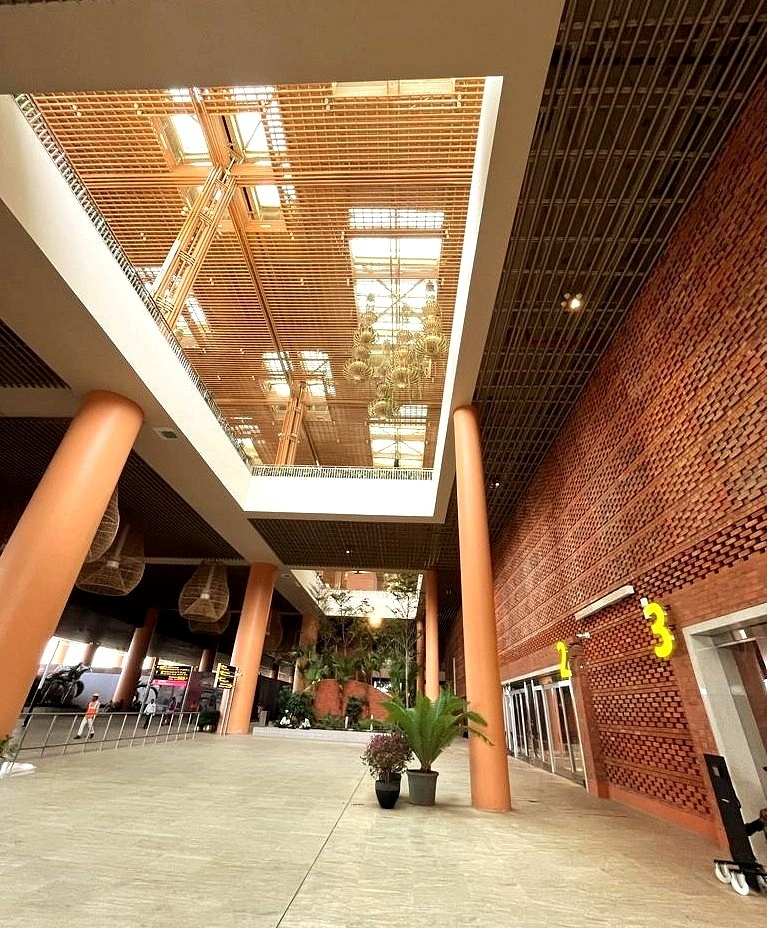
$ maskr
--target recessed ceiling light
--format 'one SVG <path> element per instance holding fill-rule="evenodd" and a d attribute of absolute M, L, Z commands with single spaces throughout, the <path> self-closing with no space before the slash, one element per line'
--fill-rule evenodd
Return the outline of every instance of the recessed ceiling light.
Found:
<path fill-rule="evenodd" d="M 565 293 L 563 302 L 561 303 L 561 307 L 568 312 L 577 312 L 582 308 L 583 302 L 583 293 L 577 293 L 573 295 Z"/>

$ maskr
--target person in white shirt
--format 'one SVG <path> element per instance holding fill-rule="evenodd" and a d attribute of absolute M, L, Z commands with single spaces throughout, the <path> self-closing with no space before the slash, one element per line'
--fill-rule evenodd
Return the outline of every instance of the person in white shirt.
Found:
<path fill-rule="evenodd" d="M 149 726 L 152 718 L 156 712 L 156 703 L 154 698 L 150 698 L 146 704 L 143 711 L 144 719 L 143 728 L 146 730 Z"/>

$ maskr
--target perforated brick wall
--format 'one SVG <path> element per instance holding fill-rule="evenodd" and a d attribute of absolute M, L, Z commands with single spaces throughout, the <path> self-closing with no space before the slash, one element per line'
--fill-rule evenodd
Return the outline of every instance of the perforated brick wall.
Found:
<path fill-rule="evenodd" d="M 728 575 L 767 547 L 767 85 L 763 84 L 751 101 L 610 348 L 494 552 L 496 607 L 502 677 L 507 678 L 556 660 L 555 641 L 587 628 L 584 659 L 592 690 L 601 751 L 609 783 L 701 818 L 713 816 L 701 755 L 713 740 L 700 724 L 689 660 L 683 649 L 667 663 L 652 654 L 654 640 L 637 600 L 641 594 L 663 602 L 705 582 L 712 609 L 721 609 Z M 623 584 L 634 584 L 637 595 L 576 624 L 573 612 Z M 740 571 L 739 599 L 755 603 L 767 600 L 763 570 Z M 691 593 L 700 617 L 706 601 Z"/>

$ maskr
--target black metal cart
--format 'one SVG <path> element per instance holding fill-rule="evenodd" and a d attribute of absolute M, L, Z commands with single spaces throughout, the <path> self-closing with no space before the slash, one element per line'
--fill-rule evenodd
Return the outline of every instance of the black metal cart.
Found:
<path fill-rule="evenodd" d="M 767 891 L 767 870 L 756 860 L 741 812 L 741 806 L 732 783 L 725 760 L 722 756 L 705 754 L 704 756 L 727 836 L 732 860 L 714 859 L 714 874 L 722 883 L 729 883 L 734 891 L 741 895 L 747 895 L 752 889 L 756 892 Z"/>

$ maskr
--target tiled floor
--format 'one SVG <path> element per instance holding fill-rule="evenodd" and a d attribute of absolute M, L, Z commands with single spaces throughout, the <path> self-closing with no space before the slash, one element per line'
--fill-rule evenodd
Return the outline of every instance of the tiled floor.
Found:
<path fill-rule="evenodd" d="M 195 741 L 45 759 L 34 775 L 0 782 L 0 927 L 5 928 L 169 928 L 428 928 L 570 926 L 645 928 L 716 928 L 767 923 L 767 895 L 740 897 L 712 877 L 713 849 L 701 840 L 628 809 L 589 797 L 580 787 L 512 761 L 515 812 L 505 815 L 476 813 L 468 802 L 467 745 L 462 742 L 439 760 L 438 806 L 413 807 L 402 797 L 393 811 L 380 810 L 359 758 L 360 746 L 199 736 Z"/>

